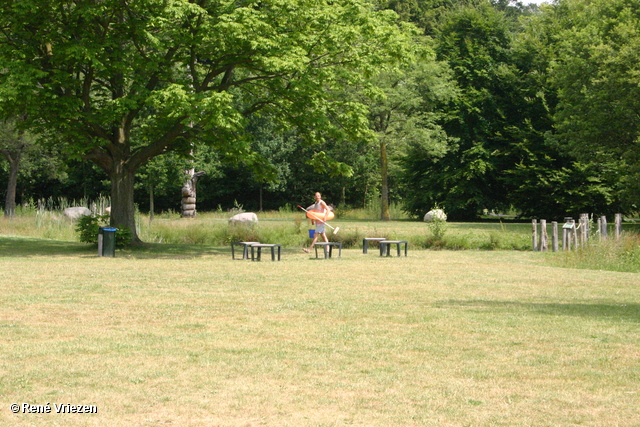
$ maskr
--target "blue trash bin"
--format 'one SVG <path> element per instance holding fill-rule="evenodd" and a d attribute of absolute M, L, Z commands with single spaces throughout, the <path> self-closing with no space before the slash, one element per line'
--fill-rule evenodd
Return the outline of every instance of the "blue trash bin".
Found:
<path fill-rule="evenodd" d="M 310 229 L 308 230 L 309 232 L 309 238 L 312 239 L 313 239 L 315 234 L 315 230 L 314 229 Z"/>

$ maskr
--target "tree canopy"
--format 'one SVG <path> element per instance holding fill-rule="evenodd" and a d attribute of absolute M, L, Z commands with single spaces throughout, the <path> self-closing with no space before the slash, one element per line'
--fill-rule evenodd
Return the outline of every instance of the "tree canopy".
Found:
<path fill-rule="evenodd" d="M 249 115 L 269 116 L 280 128 L 297 127 L 310 143 L 328 137 L 350 140 L 364 137 L 368 129 L 363 107 L 333 97 L 336 88 L 354 83 L 407 56 L 406 48 L 410 37 L 391 11 L 375 11 L 365 2 L 358 0 L 257 0 L 235 1 L 207 0 L 68 1 L 9 0 L 0 4 L 0 109 L 8 115 L 18 107 L 26 109 L 34 124 L 70 153 L 97 163 L 111 179 L 112 225 L 134 229 L 133 181 L 136 170 L 154 157 L 169 152 L 188 153 L 193 141 L 214 146 L 222 157 L 241 158 L 248 164 L 259 164 L 263 161 L 252 149 L 244 129 Z"/>
<path fill-rule="evenodd" d="M 473 219 L 484 210 L 512 210 L 526 217 L 556 218 L 583 213 L 638 212 L 640 191 L 640 139 L 639 100 L 640 4 L 635 0 L 555 0 L 539 7 L 512 0 L 349 0 L 327 1 L 281 0 L 142 0 L 64 1 L 8 0 L 0 3 L 0 119 L 27 117 L 14 131 L 18 133 L 28 130 L 69 157 L 64 162 L 70 175 L 62 186 L 36 188 L 30 177 L 16 196 L 77 194 L 83 181 L 84 193 L 102 191 L 106 173 L 111 186 L 113 225 L 133 228 L 134 197 L 142 210 L 158 201 L 162 209 L 176 209 L 183 164 L 208 172 L 199 185 L 198 202 L 205 210 L 239 203 L 251 209 L 281 207 L 320 191 L 332 202 L 354 207 L 381 198 L 382 218 L 388 218 L 387 201 L 401 202 L 406 211 L 420 217 L 436 205 L 445 209 L 451 219 Z M 0 179 L 10 175 L 9 163 L 0 158 Z"/>

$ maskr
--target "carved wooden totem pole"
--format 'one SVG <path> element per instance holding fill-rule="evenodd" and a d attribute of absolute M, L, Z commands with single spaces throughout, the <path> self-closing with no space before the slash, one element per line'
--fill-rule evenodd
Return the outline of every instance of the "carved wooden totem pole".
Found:
<path fill-rule="evenodd" d="M 199 177 L 207 173 L 203 171 L 197 172 L 193 169 L 184 172 L 188 177 L 182 189 L 182 201 L 181 205 L 182 209 L 182 218 L 196 218 L 196 184 Z"/>

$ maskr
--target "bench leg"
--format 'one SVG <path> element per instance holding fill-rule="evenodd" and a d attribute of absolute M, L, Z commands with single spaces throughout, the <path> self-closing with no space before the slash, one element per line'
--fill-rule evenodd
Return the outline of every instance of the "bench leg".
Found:
<path fill-rule="evenodd" d="M 367 240 L 363 240 L 363 254 L 367 254 L 368 250 L 368 244 L 369 242 Z"/>

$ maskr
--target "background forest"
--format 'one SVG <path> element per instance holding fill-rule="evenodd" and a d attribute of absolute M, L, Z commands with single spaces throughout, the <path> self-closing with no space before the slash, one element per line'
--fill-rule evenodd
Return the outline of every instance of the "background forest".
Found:
<path fill-rule="evenodd" d="M 390 219 L 389 204 L 396 204 L 416 218 L 438 205 L 454 220 L 471 220 L 486 212 L 508 212 L 527 217 L 543 217 L 549 220 L 583 212 L 636 214 L 640 207 L 640 3 L 636 0 L 556 0 L 540 6 L 505 0 L 368 0 L 336 3 L 359 8 L 362 17 L 375 16 L 386 24 L 348 23 L 360 31 L 377 31 L 389 27 L 386 35 L 342 33 L 337 43 L 357 45 L 356 38 L 379 40 L 387 59 L 360 64 L 348 75 L 340 70 L 299 83 L 298 91 L 319 81 L 331 86 L 322 102 L 301 97 L 286 105 L 287 124 L 277 112 L 285 108 L 281 102 L 271 111 L 260 93 L 225 87 L 230 67 L 220 74 L 216 94 L 229 93 L 251 113 L 217 128 L 216 133 L 188 125 L 194 113 L 184 113 L 180 141 L 136 164 L 133 199 L 141 211 L 179 211 L 186 169 L 207 172 L 198 180 L 197 210 L 205 211 L 242 206 L 246 211 L 273 210 L 308 202 L 316 190 L 330 203 L 346 209 L 380 202 L 382 219 Z M 102 196 L 113 196 L 112 175 L 85 141 L 88 137 L 70 128 L 74 120 L 53 97 L 44 99 L 37 91 L 27 96 L 21 85 L 34 85 L 33 81 L 18 82 L 16 75 L 29 75 L 16 65 L 25 51 L 18 49 L 18 40 L 31 40 L 16 30 L 21 22 L 29 32 L 30 14 L 8 16 L 2 9 L 0 43 L 3 47 L 0 77 L 0 180 L 6 215 L 11 215 L 17 205 L 61 198 L 94 200 Z M 235 118 L 233 111 L 208 111 L 205 98 L 191 103 L 209 114 Z M 43 62 L 58 51 L 42 40 L 33 46 L 44 46 Z M 314 104 L 314 113 L 294 118 L 298 106 Z M 148 121 L 135 136 L 142 139 L 144 126 L 170 129 L 168 124 Z M 166 95 L 155 108 L 159 111 L 177 100 Z M 372 56 L 379 48 L 372 47 L 349 58 Z M 281 25 L 294 27 L 295 19 L 282 19 Z M 198 60 L 201 67 L 210 66 L 207 58 Z M 290 90 L 292 79 L 277 90 Z M 69 74 L 87 74 L 70 68 Z M 292 58 L 293 48 L 282 57 Z M 13 1 L 2 8 L 16 7 Z"/>

